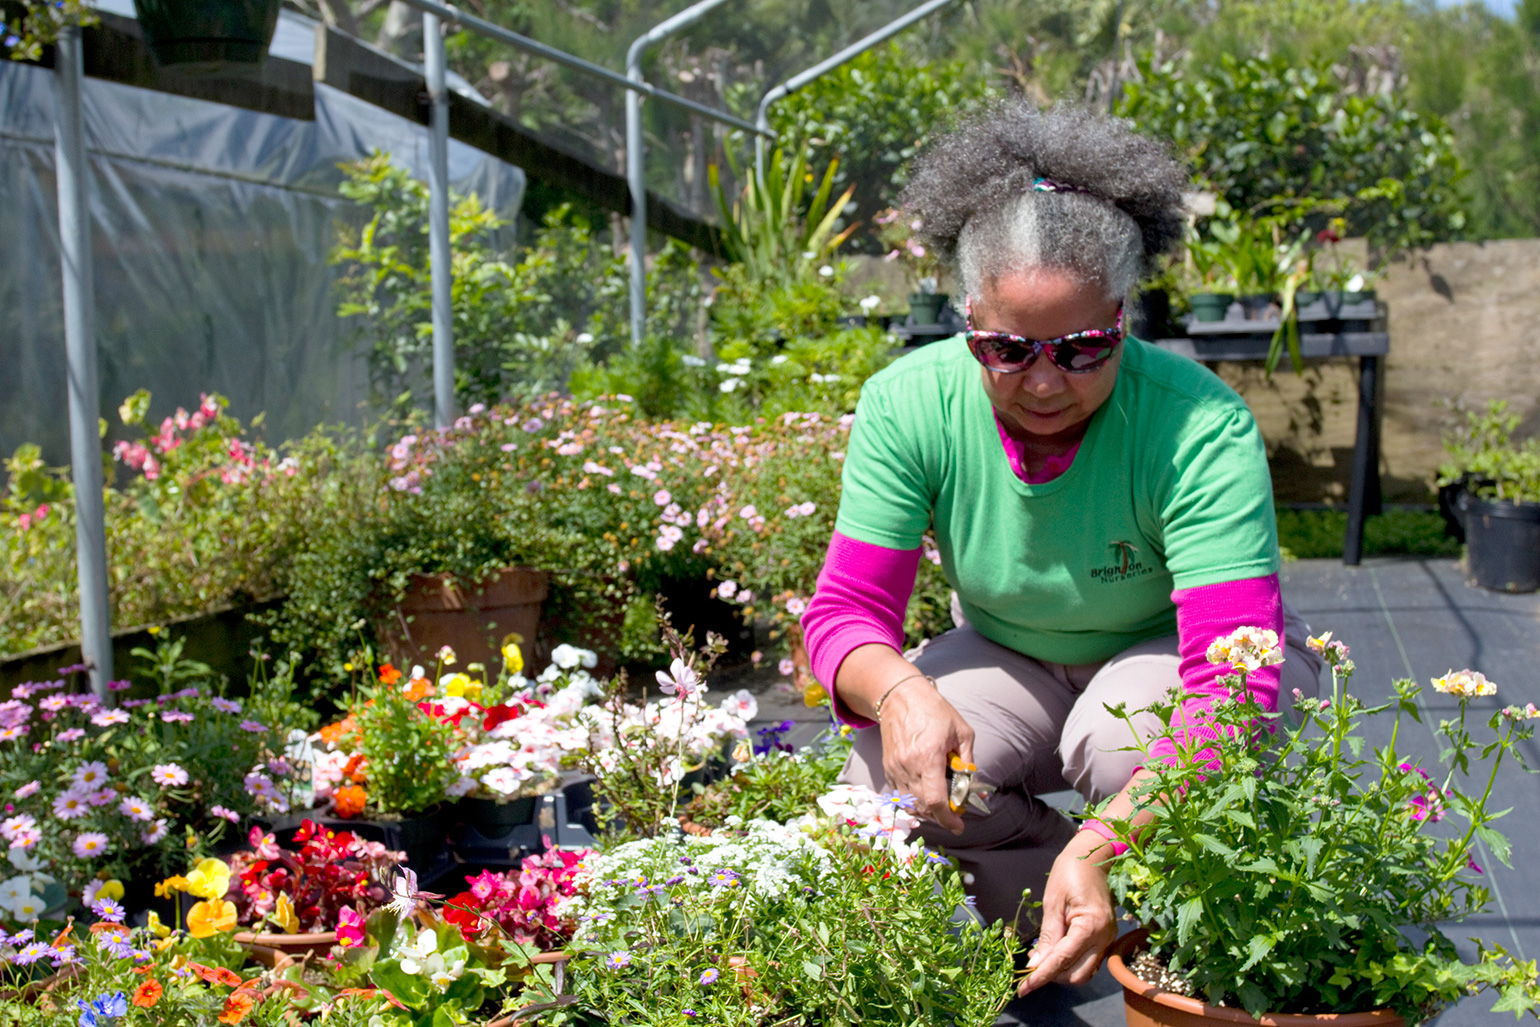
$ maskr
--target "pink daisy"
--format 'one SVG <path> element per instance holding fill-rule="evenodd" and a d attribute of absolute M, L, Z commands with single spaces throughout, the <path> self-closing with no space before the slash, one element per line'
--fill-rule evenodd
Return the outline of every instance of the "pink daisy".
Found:
<path fill-rule="evenodd" d="M 153 767 L 151 778 L 162 787 L 175 787 L 186 785 L 189 779 L 187 772 L 174 762 Z"/>
<path fill-rule="evenodd" d="M 79 766 L 72 775 L 71 780 L 74 787 L 81 790 L 93 787 L 99 787 L 107 780 L 108 770 L 106 764 L 101 761 L 89 761 Z"/>
<path fill-rule="evenodd" d="M 76 837 L 72 845 L 72 850 L 78 858 L 85 859 L 102 856 L 107 852 L 108 840 L 105 834 L 98 832 L 85 832 Z"/>

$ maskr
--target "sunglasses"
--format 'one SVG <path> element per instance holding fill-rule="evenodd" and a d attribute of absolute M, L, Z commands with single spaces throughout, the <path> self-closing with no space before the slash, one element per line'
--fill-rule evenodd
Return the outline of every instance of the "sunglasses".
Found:
<path fill-rule="evenodd" d="M 1093 329 L 1046 340 L 1034 340 L 1002 332 L 978 330 L 971 327 L 971 299 L 967 303 L 968 328 L 965 334 L 966 341 L 976 360 L 987 369 L 1002 373 L 1019 373 L 1029 368 L 1041 353 L 1046 353 L 1055 367 L 1070 373 L 1086 373 L 1099 369 L 1111 359 L 1124 338 L 1123 305 L 1119 303 L 1116 325 L 1113 329 Z"/>

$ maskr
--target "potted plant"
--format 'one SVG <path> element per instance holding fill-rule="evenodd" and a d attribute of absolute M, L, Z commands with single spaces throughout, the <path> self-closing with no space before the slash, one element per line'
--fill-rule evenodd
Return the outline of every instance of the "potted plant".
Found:
<path fill-rule="evenodd" d="M 913 325 L 932 325 L 940 323 L 942 314 L 949 302 L 949 294 L 938 291 L 938 278 L 941 268 L 940 260 L 914 235 L 921 227 L 919 220 L 908 220 L 897 210 L 889 209 L 875 216 L 879 240 L 887 249 L 884 259 L 889 262 L 900 261 L 910 285 L 908 324 Z"/>
<path fill-rule="evenodd" d="M 1491 401 L 1484 412 L 1467 411 L 1465 426 L 1444 441 L 1449 460 L 1440 469 L 1438 485 L 1451 493 L 1450 502 L 1466 541 L 1466 567 L 1472 579 L 1483 587 L 1506 592 L 1530 592 L 1540 588 L 1540 442 L 1532 438 L 1518 445 L 1511 439 L 1520 417 L 1508 413 L 1505 401 Z"/>
<path fill-rule="evenodd" d="M 332 831 L 307 818 L 293 834 L 294 848 L 281 846 L 276 836 L 254 827 L 249 834 L 250 849 L 233 854 L 226 875 L 238 923 L 248 929 L 235 933 L 237 943 L 274 949 L 291 954 L 329 952 L 335 944 L 352 945 L 368 916 L 391 901 L 393 884 L 404 853 L 389 851 L 379 842 L 369 842 L 348 831 Z"/>
<path fill-rule="evenodd" d="M 204 65 L 216 67 L 223 63 L 257 64 L 263 60 L 275 32 L 280 4 L 279 0 L 135 0 L 135 9 L 147 42 L 157 61 L 163 65 Z"/>
<path fill-rule="evenodd" d="M 1219 739 L 1210 743 L 1168 730 L 1176 754 L 1146 759 L 1148 775 L 1129 820 L 1108 821 L 1127 850 L 1110 863 L 1109 883 L 1119 902 L 1148 932 L 1142 939 L 1124 940 L 1110 962 L 1125 984 L 1130 1024 L 1234 1023 L 1240 1010 L 1253 1018 L 1307 1013 L 1322 1023 L 1348 1013 L 1376 1013 L 1372 1023 L 1416 1025 L 1467 993 L 1486 986 L 1500 992 L 1499 1011 L 1540 1011 L 1534 965 L 1514 963 L 1500 947 L 1481 945 L 1477 961 L 1464 964 L 1441 926 L 1483 910 L 1489 898 L 1473 855 L 1476 838 L 1506 864 L 1510 851 L 1487 804 L 1500 767 L 1523 763 L 1519 744 L 1533 735 L 1534 704 L 1494 712 L 1486 723 L 1492 737 L 1478 741 L 1467 699 L 1496 692 L 1482 675 L 1465 670 L 1435 679 L 1432 687 L 1459 700 L 1458 715 L 1439 724 L 1450 769 L 1422 766 L 1397 750 L 1400 718 L 1419 719 L 1417 684 L 1399 680 L 1392 700 L 1371 708 L 1344 690 L 1353 669 L 1346 646 L 1326 634 L 1309 642 L 1333 670 L 1331 698 L 1295 698 L 1299 725 L 1264 709 L 1246 688 L 1247 673 L 1282 659 L 1274 633 L 1246 627 L 1213 643 L 1207 657 L 1232 669 L 1223 679 L 1233 695 L 1210 710 Z M 1388 712 L 1396 721 L 1383 748 L 1365 747 L 1365 721 Z M 1437 834 L 1428 828 L 1446 818 L 1461 825 Z M 1136 743 L 1148 758 L 1154 742 Z"/>

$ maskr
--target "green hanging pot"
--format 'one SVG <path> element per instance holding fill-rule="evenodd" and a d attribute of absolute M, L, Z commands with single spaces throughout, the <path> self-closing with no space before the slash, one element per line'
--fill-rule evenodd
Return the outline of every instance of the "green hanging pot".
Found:
<path fill-rule="evenodd" d="M 143 34 L 157 62 L 163 66 L 202 65 L 209 68 L 225 64 L 257 64 L 263 60 L 273 37 L 281 4 L 279 0 L 135 0 L 135 7 Z"/>

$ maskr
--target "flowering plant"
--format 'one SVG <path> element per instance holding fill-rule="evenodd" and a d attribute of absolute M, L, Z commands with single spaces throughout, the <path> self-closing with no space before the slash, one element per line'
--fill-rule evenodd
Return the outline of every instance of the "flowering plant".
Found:
<path fill-rule="evenodd" d="M 992 1024 L 1009 991 L 1013 942 L 1005 927 L 986 927 L 970 914 L 956 869 L 939 856 L 907 850 L 904 799 L 852 794 L 834 797 L 835 816 L 807 815 L 794 825 L 730 818 L 727 829 L 702 837 L 675 832 L 617 847 L 586 862 L 570 910 L 579 924 L 571 976 L 578 1003 L 560 1013 L 569 1021 L 600 1010 L 610 1024 L 744 1023 L 747 1008 L 763 1023 L 847 1022 L 973 1026 Z M 852 829 L 842 815 L 868 806 L 878 820 Z"/>
<path fill-rule="evenodd" d="M 576 878 L 585 860 L 594 857 L 591 850 L 572 851 L 549 849 L 541 854 L 525 857 L 518 868 L 501 874 L 488 871 L 464 878 L 469 889 L 447 899 L 442 913 L 446 921 L 458 927 L 467 942 L 479 939 L 484 944 L 498 933 L 520 944 L 533 944 L 545 949 L 560 947 L 572 936 L 572 922 L 557 914 L 558 904 L 575 893 Z"/>
<path fill-rule="evenodd" d="M 899 210 L 887 209 L 874 216 L 879 240 L 887 250 L 884 259 L 889 262 L 898 261 L 905 271 L 912 288 L 917 292 L 932 293 L 936 291 L 937 278 L 943 265 L 937 254 L 918 237 L 923 226 L 921 220 L 905 217 Z"/>
<path fill-rule="evenodd" d="M 579 719 L 589 732 L 588 744 L 573 756 L 578 766 L 596 776 L 595 794 L 611 815 L 633 830 L 650 835 L 669 820 L 679 802 L 682 784 L 690 773 L 705 769 L 709 761 L 722 758 L 728 741 L 748 739 L 747 722 L 757 714 L 757 702 L 749 692 L 740 690 L 717 707 L 707 703 L 705 677 L 726 647 L 721 638 L 713 635 L 699 651 L 691 651 L 687 643 L 669 624 L 667 614 L 659 610 L 664 642 L 673 658 L 669 670 L 655 672 L 662 698 L 635 703 L 628 699 L 624 673 L 610 682 L 600 703 L 580 711 Z"/>
<path fill-rule="evenodd" d="M 348 831 L 332 832 L 307 819 L 293 835 L 297 850 L 281 847 L 274 836 L 254 827 L 248 837 L 252 848 L 231 857 L 229 893 L 239 922 L 255 928 L 268 920 L 284 934 L 338 931 L 338 942 L 345 947 L 358 943 L 365 918 L 389 901 L 396 867 L 405 858 L 401 853 L 387 851 L 382 844 L 365 840 Z"/>
<path fill-rule="evenodd" d="M 255 812 L 287 808 L 279 784 L 291 769 L 267 725 L 250 717 L 243 702 L 213 693 L 206 682 L 164 692 L 154 699 L 125 699 L 112 709 L 88 693 L 67 691 L 67 682 L 84 668 L 62 668 L 59 680 L 19 684 L 0 706 L 0 787 L 8 805 L 0 824 L 0 840 L 16 873 L 0 893 L 0 917 L 28 922 L 41 913 L 42 886 L 54 877 L 77 894 L 93 876 L 126 877 L 137 871 L 156 875 L 217 843 L 231 823 Z M 113 682 L 113 690 L 127 689 L 127 682 Z"/>
<path fill-rule="evenodd" d="M 1297 727 L 1263 709 L 1246 687 L 1247 674 L 1282 659 L 1274 633 L 1248 628 L 1215 641 L 1208 659 L 1228 666 L 1232 699 L 1214 704 L 1215 742 L 1168 730 L 1177 754 L 1145 761 L 1152 779 L 1139 790 L 1133 817 L 1153 822 L 1107 821 L 1130 848 L 1111 863 L 1110 884 L 1122 905 L 1150 930 L 1150 952 L 1202 997 L 1263 1013 L 1352 1012 L 1387 1007 L 1415 1025 L 1479 986 L 1500 991 L 1496 1010 L 1540 1011 L 1534 964 L 1515 964 L 1500 947 L 1478 942 L 1478 959 L 1465 964 L 1439 926 L 1481 911 L 1490 899 L 1475 858 L 1477 840 L 1506 865 L 1510 846 L 1491 824 L 1504 814 L 1488 809 L 1500 768 L 1510 760 L 1523 766 L 1519 743 L 1531 736 L 1535 707 L 1493 709 L 1487 723 L 1493 738 L 1477 743 L 1467 725 L 1471 699 L 1493 695 L 1495 687 L 1477 672 L 1452 672 L 1433 681 L 1434 690 L 1458 700 L 1457 717 L 1438 723 L 1448 769 L 1435 773 L 1404 751 L 1403 722 L 1423 723 L 1423 689 L 1409 680 L 1396 681 L 1393 699 L 1370 707 L 1344 689 L 1353 668 L 1346 645 L 1327 634 L 1309 641 L 1333 670 L 1331 698 L 1296 698 Z M 1387 745 L 1369 749 L 1361 729 L 1378 714 L 1394 715 Z M 1446 818 L 1463 826 L 1439 833 L 1429 829 Z M 1168 701 L 1156 708 L 1167 724 L 1174 709 Z M 1148 758 L 1154 739 L 1137 743 Z"/>

